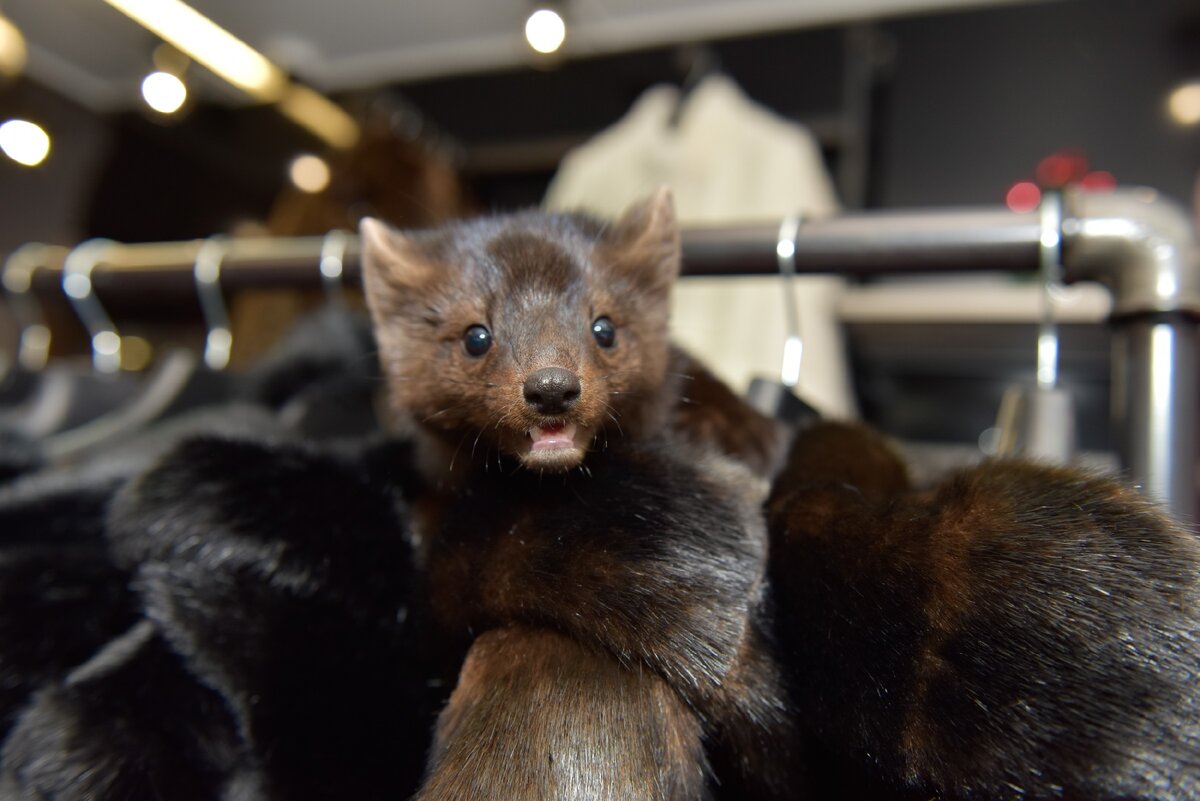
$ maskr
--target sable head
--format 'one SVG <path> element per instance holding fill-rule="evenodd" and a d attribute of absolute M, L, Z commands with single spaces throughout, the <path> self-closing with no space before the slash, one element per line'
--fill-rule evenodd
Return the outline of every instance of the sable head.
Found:
<path fill-rule="evenodd" d="M 667 357 L 669 290 L 679 270 L 679 233 L 669 192 L 661 190 L 609 226 L 586 216 L 530 212 L 482 218 L 429 232 L 405 233 L 368 218 L 362 222 L 364 284 L 393 405 L 456 452 L 455 460 L 494 458 L 496 451 L 519 459 L 527 468 L 562 471 L 580 465 L 589 449 L 660 424 Z"/>

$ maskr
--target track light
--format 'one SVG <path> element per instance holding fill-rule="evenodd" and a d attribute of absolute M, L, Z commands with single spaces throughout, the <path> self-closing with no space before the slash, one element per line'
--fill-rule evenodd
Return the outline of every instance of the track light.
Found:
<path fill-rule="evenodd" d="M 181 0 L 105 0 L 109 5 L 128 16 L 192 59 L 242 91 L 264 103 L 277 103 L 283 114 L 335 148 L 349 148 L 355 144 L 360 134 L 358 123 L 339 106 L 312 89 L 290 80 L 284 71 L 260 53 Z"/>
<path fill-rule="evenodd" d="M 267 102 L 278 100 L 288 83 L 284 73 L 263 56 L 180 0 L 106 0 L 110 5 L 126 14 L 195 60 L 203 64 L 219 76 L 254 97 Z"/>
<path fill-rule="evenodd" d="M 26 61 L 27 52 L 24 38 L 20 31 L 6 17 L 0 16 L 0 78 L 14 77 L 22 72 Z"/>
<path fill-rule="evenodd" d="M 12 160 L 25 166 L 37 166 L 44 161 L 50 151 L 50 138 L 44 129 L 34 123 L 25 120 L 13 119 L 0 125 L 0 149 Z"/>
<path fill-rule="evenodd" d="M 306 193 L 315 194 L 320 192 L 328 186 L 330 179 L 330 168 L 325 160 L 312 154 L 306 154 L 296 157 L 289 166 L 289 178 L 297 188 Z"/>
<path fill-rule="evenodd" d="M 1200 124 L 1200 81 L 1192 81 L 1181 85 L 1171 92 L 1168 99 L 1168 109 L 1173 120 L 1178 124 L 1186 126 Z"/>
<path fill-rule="evenodd" d="M 565 41 L 566 33 L 566 25 L 564 19 L 560 13 L 550 8 L 542 7 L 532 12 L 525 22 L 525 35 L 529 46 L 539 53 L 546 54 L 556 53 Z"/>
<path fill-rule="evenodd" d="M 155 71 L 146 76 L 141 85 L 142 95 L 148 106 L 161 114 L 168 115 L 176 113 L 183 105 L 187 98 L 187 87 L 179 77 L 169 72 L 163 71 Z"/>

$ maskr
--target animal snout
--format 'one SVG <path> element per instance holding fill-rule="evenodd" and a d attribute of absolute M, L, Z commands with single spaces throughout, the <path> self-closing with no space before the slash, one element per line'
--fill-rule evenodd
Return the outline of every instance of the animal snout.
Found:
<path fill-rule="evenodd" d="M 579 398 L 581 391 L 581 384 L 577 375 L 569 370 L 558 367 L 549 367 L 540 369 L 530 374 L 525 381 L 523 387 L 524 397 L 527 403 L 539 413 L 545 415 L 554 415 L 561 414 L 571 408 Z"/>

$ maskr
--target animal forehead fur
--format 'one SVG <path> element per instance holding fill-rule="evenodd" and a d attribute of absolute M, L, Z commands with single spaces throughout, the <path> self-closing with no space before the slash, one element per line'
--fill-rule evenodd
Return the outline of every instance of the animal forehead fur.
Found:
<path fill-rule="evenodd" d="M 487 218 L 459 224 L 439 232 L 421 243 L 421 255 L 459 274 L 463 280 L 471 282 L 477 290 L 492 296 L 503 294 L 528 294 L 565 299 L 574 296 L 602 271 L 609 257 L 604 246 L 605 225 L 597 221 L 578 215 L 552 215 L 531 212 L 498 218 Z"/>

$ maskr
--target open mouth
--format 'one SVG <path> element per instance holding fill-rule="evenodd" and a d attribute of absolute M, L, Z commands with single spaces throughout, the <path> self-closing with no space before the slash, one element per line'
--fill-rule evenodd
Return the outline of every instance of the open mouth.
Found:
<path fill-rule="evenodd" d="M 538 453 L 546 451 L 554 451 L 575 448 L 575 435 L 578 427 L 573 422 L 553 425 L 537 426 L 530 429 L 528 433 L 532 441 L 531 448 L 531 453 Z"/>
<path fill-rule="evenodd" d="M 542 471 L 558 472 L 573 469 L 581 463 L 586 451 L 586 445 L 581 445 L 577 441 L 580 431 L 576 423 L 556 423 L 534 426 L 527 431 L 529 449 L 521 458 L 525 466 Z"/>

